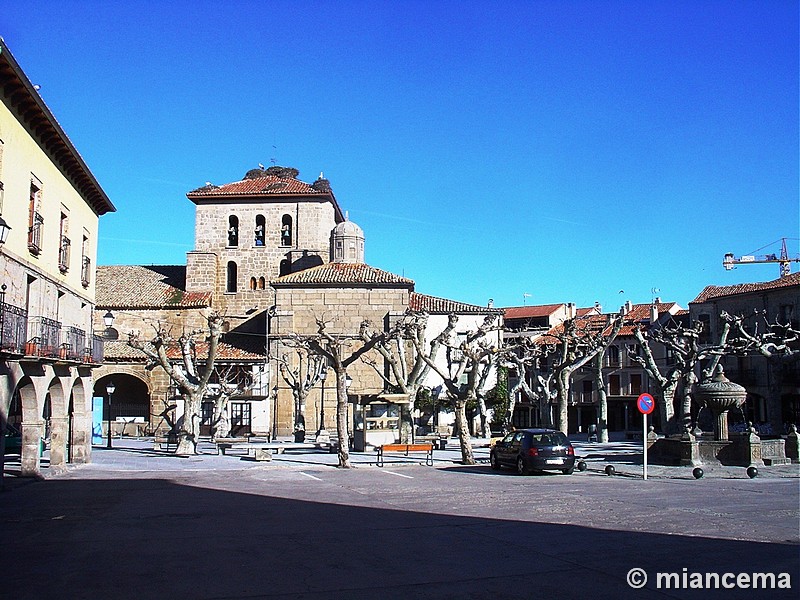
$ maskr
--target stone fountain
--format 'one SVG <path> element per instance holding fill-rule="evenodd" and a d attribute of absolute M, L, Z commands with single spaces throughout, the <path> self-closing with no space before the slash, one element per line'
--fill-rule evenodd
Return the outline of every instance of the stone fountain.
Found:
<path fill-rule="evenodd" d="M 731 409 L 742 409 L 748 393 L 744 387 L 728 380 L 725 376 L 722 367 L 718 366 L 714 375 L 711 379 L 695 385 L 693 398 L 702 410 L 709 410 L 714 418 L 714 427 L 713 436 L 704 433 L 698 428 L 693 431 L 688 429 L 680 436 L 661 438 L 651 440 L 650 450 L 654 459 L 665 464 L 692 466 L 718 463 L 726 465 L 753 466 L 761 466 L 765 464 L 781 464 L 787 462 L 783 439 L 762 441 L 749 423 L 746 432 L 730 434 L 728 426 L 728 414 Z"/>

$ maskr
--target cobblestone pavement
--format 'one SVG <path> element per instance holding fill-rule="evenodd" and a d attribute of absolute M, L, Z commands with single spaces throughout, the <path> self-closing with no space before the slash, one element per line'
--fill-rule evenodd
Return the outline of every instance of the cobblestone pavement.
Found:
<path fill-rule="evenodd" d="M 184 458 L 152 449 L 152 441 L 114 439 L 114 449 L 94 448 L 93 463 L 46 474 L 45 480 L 11 480 L 0 500 L 1 561 L 4 566 L 3 598 L 26 599 L 71 598 L 152 599 L 187 597 L 204 600 L 227 598 L 444 599 L 487 598 L 794 598 L 800 581 L 800 481 L 797 465 L 764 468 L 755 479 L 748 478 L 743 467 L 708 468 L 706 477 L 696 481 L 688 468 L 650 467 L 648 481 L 642 481 L 641 449 L 634 443 L 576 444 L 577 454 L 586 458 L 590 468 L 582 473 L 521 477 L 505 470 L 495 473 L 488 465 L 488 448 L 475 448 L 478 466 L 459 465 L 460 452 L 454 444 L 436 454 L 434 469 L 420 464 L 421 460 L 388 459 L 385 468 L 375 467 L 375 454 L 352 453 L 353 470 L 336 469 L 336 455 L 318 451 L 289 451 L 262 463 L 237 455 L 219 456 L 210 453 Z M 665 589 L 661 573 L 678 577 L 703 574 L 785 573 L 794 590 L 712 589 Z M 634 589 L 627 581 L 634 568 L 650 577 L 642 589 Z M 614 463 L 620 476 L 606 477 L 603 468 Z"/>

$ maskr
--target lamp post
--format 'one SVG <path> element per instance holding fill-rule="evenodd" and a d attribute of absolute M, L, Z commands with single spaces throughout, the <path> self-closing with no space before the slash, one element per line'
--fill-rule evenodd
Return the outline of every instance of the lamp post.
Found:
<path fill-rule="evenodd" d="M 324 423 L 324 389 L 325 381 L 327 374 L 327 367 L 323 366 L 320 373 L 321 387 L 320 414 L 319 427 L 318 426 L 317 437 L 325 430 Z"/>
<path fill-rule="evenodd" d="M 11 228 L 4 219 L 0 215 L 0 246 L 2 246 L 7 240 L 8 235 L 11 229 Z"/>
<path fill-rule="evenodd" d="M 113 324 L 115 318 L 112 312 L 108 310 L 103 317 L 104 324 L 106 328 L 103 335 L 104 338 L 109 339 L 112 337 L 111 333 Z"/>
<path fill-rule="evenodd" d="M 112 397 L 115 390 L 115 386 L 113 381 L 109 381 L 106 387 L 107 395 L 107 429 L 108 427 L 107 436 L 108 434 L 107 443 L 107 448 L 110 449 L 112 448 L 112 430 L 111 411 Z"/>

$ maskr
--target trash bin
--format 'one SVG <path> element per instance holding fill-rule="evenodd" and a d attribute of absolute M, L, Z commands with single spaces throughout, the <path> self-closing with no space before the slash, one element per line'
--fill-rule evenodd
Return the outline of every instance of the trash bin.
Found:
<path fill-rule="evenodd" d="M 595 424 L 590 424 L 588 428 L 588 437 L 587 441 L 590 442 L 596 442 L 598 441 L 597 430 L 597 425 Z"/>

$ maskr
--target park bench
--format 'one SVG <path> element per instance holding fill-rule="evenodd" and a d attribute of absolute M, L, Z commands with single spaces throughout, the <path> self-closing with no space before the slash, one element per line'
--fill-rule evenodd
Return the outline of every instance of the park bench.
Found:
<path fill-rule="evenodd" d="M 249 439 L 246 437 L 219 437 L 214 440 L 217 450 L 217 454 L 225 454 L 225 450 L 231 447 L 236 444 L 248 443 Z"/>
<path fill-rule="evenodd" d="M 409 444 L 395 443 L 393 444 L 385 444 L 378 447 L 377 466 L 384 467 L 384 458 L 386 453 L 400 453 L 407 458 L 412 453 L 426 452 L 425 464 L 428 466 L 433 466 L 433 455 L 434 445 L 429 443 L 421 443 Z"/>
<path fill-rule="evenodd" d="M 271 461 L 273 452 L 281 455 L 285 450 L 296 449 L 313 449 L 317 448 L 316 444 L 311 443 L 273 442 L 237 442 L 231 443 L 218 444 L 219 451 L 224 455 L 228 449 L 237 450 L 246 450 L 249 456 L 253 456 L 256 461 Z"/>
<path fill-rule="evenodd" d="M 441 450 L 445 450 L 449 436 L 445 433 L 433 433 L 435 434 L 418 435 L 414 438 L 415 442 L 425 442 L 433 444 L 436 447 Z"/>

